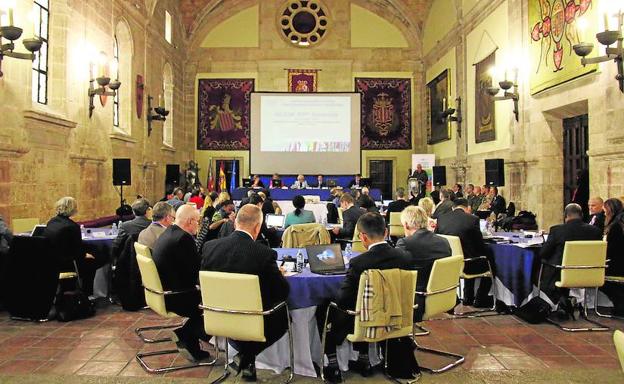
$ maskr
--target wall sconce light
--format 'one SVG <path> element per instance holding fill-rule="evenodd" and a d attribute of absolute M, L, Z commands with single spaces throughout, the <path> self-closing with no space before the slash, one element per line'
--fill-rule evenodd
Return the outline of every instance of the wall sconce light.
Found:
<path fill-rule="evenodd" d="M 8 7 L 6 12 L 8 15 L 8 25 L 4 25 L 0 26 L 0 77 L 4 76 L 1 67 L 2 61 L 4 56 L 20 59 L 33 61 L 35 57 L 34 53 L 38 51 L 42 45 L 42 40 L 36 37 L 34 33 L 34 24 L 33 27 L 33 36 L 34 37 L 22 40 L 23 47 L 31 53 L 23 53 L 15 52 L 15 41 L 19 39 L 23 33 L 23 29 L 13 25 L 13 13 L 14 11 L 12 7 Z M 10 41 L 3 44 L 3 39 Z M 5 12 L 0 11 L 0 15 Z"/>
<path fill-rule="evenodd" d="M 152 106 L 151 106 L 153 98 L 151 95 L 148 95 L 147 115 L 148 127 L 148 138 L 151 134 L 152 128 L 152 120 L 161 121 L 166 121 L 166 117 L 169 113 L 169 111 L 165 109 L 162 102 L 162 98 L 159 94 L 158 106 L 153 109 L 157 114 L 152 114 Z"/>
<path fill-rule="evenodd" d="M 513 110 L 515 117 L 516 121 L 519 121 L 519 109 L 518 104 L 519 100 L 518 85 L 518 73 L 517 69 L 514 69 L 515 74 L 514 79 L 516 80 L 512 81 L 507 79 L 507 72 L 505 69 L 505 79 L 499 82 L 499 87 L 492 86 L 487 88 L 486 90 L 489 95 L 492 96 L 494 101 L 513 100 L 514 106 Z M 504 92 L 502 96 L 496 96 L 502 88 Z M 510 90 L 513 86 L 513 91 L 510 92 Z"/>
<path fill-rule="evenodd" d="M 90 76 L 88 93 L 89 99 L 89 118 L 91 118 L 95 107 L 94 102 L 94 98 L 96 95 L 101 96 L 116 96 L 116 92 L 120 87 L 122 83 L 118 80 L 112 80 L 107 74 L 106 56 L 104 52 L 100 52 L 99 63 L 90 63 Z M 110 71 L 107 73 L 112 73 L 117 74 L 117 64 L 114 60 L 110 65 Z M 99 85 L 96 89 L 95 82 Z"/>
<path fill-rule="evenodd" d="M 582 42 L 572 46 L 576 54 L 581 57 L 581 62 L 583 66 L 590 64 L 596 64 L 613 60 L 617 65 L 618 73 L 615 78 L 618 82 L 620 91 L 624 94 L 624 77 L 623 56 L 624 52 L 623 47 L 623 39 L 621 30 L 624 23 L 624 14 L 620 8 L 616 14 L 618 21 L 618 26 L 617 30 L 609 30 L 609 26 L 608 13 L 604 13 L 604 18 L 605 30 L 596 34 L 596 38 L 598 42 L 606 47 L 605 51 L 606 55 L 590 58 L 586 57 L 594 50 L 594 43 Z M 617 42 L 615 49 L 610 46 Z"/>
<path fill-rule="evenodd" d="M 441 117 L 443 121 L 447 122 L 447 119 L 452 122 L 457 122 L 457 129 L 458 137 L 461 137 L 461 125 L 462 121 L 461 106 L 461 99 L 462 98 L 458 97 L 455 99 L 456 103 L 456 108 L 449 107 L 441 113 Z"/>

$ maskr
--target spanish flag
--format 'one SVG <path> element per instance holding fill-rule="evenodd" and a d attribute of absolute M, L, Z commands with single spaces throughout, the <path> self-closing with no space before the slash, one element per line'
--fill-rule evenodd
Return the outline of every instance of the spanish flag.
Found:
<path fill-rule="evenodd" d="M 224 164 L 223 160 L 220 164 L 219 175 L 219 192 L 225 192 L 227 191 L 226 180 L 226 176 L 224 170 Z"/>

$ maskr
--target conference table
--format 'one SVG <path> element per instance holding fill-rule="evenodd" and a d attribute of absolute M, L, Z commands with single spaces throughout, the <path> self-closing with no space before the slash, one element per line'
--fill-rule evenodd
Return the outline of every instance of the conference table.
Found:
<path fill-rule="evenodd" d="M 270 197 L 275 201 L 281 201 L 286 200 L 291 201 L 296 195 L 319 196 L 321 201 L 328 201 L 330 197 L 330 189 L 288 189 L 285 188 L 281 189 L 269 189 Z M 241 200 L 246 197 L 249 190 L 260 191 L 262 189 L 244 188 L 237 188 L 231 191 L 231 198 L 234 200 Z M 370 189 L 369 196 L 376 201 L 382 201 L 381 189 Z M 350 189 L 343 189 L 344 192 L 350 192 Z"/>

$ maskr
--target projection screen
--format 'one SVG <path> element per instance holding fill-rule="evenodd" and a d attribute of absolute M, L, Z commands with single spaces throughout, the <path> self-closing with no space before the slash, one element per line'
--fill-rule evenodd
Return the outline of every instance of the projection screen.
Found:
<path fill-rule="evenodd" d="M 251 174 L 307 174 L 341 175 L 359 173 L 361 165 L 360 146 L 360 93 L 264 93 L 258 92 L 251 95 Z"/>

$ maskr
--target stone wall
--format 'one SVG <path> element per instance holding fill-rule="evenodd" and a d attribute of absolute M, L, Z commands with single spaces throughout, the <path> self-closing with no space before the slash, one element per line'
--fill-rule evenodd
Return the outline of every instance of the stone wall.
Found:
<path fill-rule="evenodd" d="M 130 203 L 138 193 L 154 201 L 163 196 L 165 163 L 182 163 L 191 159 L 193 144 L 181 117 L 174 119 L 174 136 L 173 149 L 162 146 L 162 123 L 156 121 L 151 137 L 147 136 L 146 107 L 148 94 L 156 95 L 162 92 L 162 72 L 165 61 L 170 63 L 174 71 L 174 111 L 183 111 L 183 62 L 186 36 L 178 16 L 178 2 L 173 0 L 159 1 L 146 7 L 143 0 L 92 0 L 88 1 L 66 0 L 52 0 L 50 11 L 49 100 L 47 106 L 31 101 L 31 66 L 29 62 L 5 57 L 2 63 L 4 75 L 0 80 L 0 192 L 5 198 L 0 201 L 0 214 L 10 223 L 13 218 L 36 217 L 44 223 L 54 214 L 54 203 L 58 198 L 68 195 L 77 198 L 79 206 L 78 220 L 113 215 L 120 199 L 112 183 L 112 158 L 132 158 L 132 186 L 124 188 L 124 195 Z M 126 88 L 130 97 L 120 102 L 131 109 L 128 135 L 113 129 L 112 97 L 103 108 L 96 96 L 93 118 L 88 117 L 89 45 L 112 58 L 114 28 L 120 22 L 126 23 L 131 33 L 133 51 L 119 53 L 131 55 L 131 83 L 121 85 Z M 141 118 L 136 117 L 136 74 L 144 75 L 145 101 Z M 164 8 L 174 16 L 174 45 L 164 41 Z M 24 23 L 32 5 L 31 1 L 17 0 L 16 23 Z"/>

